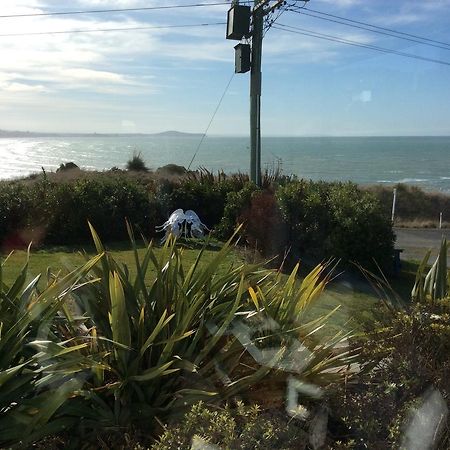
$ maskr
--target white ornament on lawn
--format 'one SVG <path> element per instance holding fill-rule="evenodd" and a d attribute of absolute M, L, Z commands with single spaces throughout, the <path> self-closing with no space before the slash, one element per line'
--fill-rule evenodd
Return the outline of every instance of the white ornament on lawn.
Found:
<path fill-rule="evenodd" d="M 178 209 L 173 212 L 165 223 L 156 227 L 156 232 L 165 231 L 165 234 L 161 241 L 163 244 L 171 233 L 176 237 L 179 237 L 183 235 L 186 237 L 203 238 L 205 230 L 209 230 L 205 224 L 203 224 L 197 214 L 192 210 L 188 210 L 184 213 L 182 209 Z"/>

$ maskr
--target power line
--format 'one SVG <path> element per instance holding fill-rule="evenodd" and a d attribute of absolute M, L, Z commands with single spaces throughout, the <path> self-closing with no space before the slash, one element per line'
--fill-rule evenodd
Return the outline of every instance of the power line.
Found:
<path fill-rule="evenodd" d="M 36 32 L 24 33 L 20 33 L 0 34 L 0 37 L 27 36 L 46 35 L 61 34 L 84 33 L 102 32 L 121 31 L 134 31 L 145 30 L 162 29 L 185 28 L 201 27 L 222 25 L 226 25 L 226 22 L 217 22 L 215 23 L 184 24 L 174 25 L 148 26 L 115 28 L 93 29 L 62 30 L 56 31 Z"/>
<path fill-rule="evenodd" d="M 288 9 L 288 11 L 307 16 L 334 23 L 341 24 L 346 26 L 364 30 L 370 32 L 395 38 L 416 43 L 446 50 L 450 50 L 450 46 L 446 46 L 423 41 L 424 38 L 412 38 L 403 36 L 398 34 L 393 33 L 400 33 L 395 31 L 390 32 L 386 31 L 382 31 L 368 27 L 374 27 L 371 25 L 365 26 L 361 25 L 357 25 L 352 23 L 348 23 L 341 20 L 334 19 L 326 17 L 295 9 Z"/>
<path fill-rule="evenodd" d="M 388 28 L 375 25 L 365 22 L 347 18 L 329 13 L 327 13 L 309 8 L 301 8 L 303 13 L 303 10 L 314 13 L 333 18 L 347 21 L 355 24 L 367 26 L 376 29 L 388 32 L 421 40 L 442 45 L 449 46 L 450 48 L 450 43 L 440 41 L 409 33 L 404 32 Z"/>
<path fill-rule="evenodd" d="M 273 28 L 291 33 L 313 37 L 320 39 L 344 44 L 369 49 L 384 53 L 421 60 L 424 61 L 450 66 L 450 62 L 420 56 L 386 48 L 351 40 L 346 39 L 331 35 L 321 33 L 314 31 L 282 24 L 273 25 Z"/>
<path fill-rule="evenodd" d="M 27 17 L 50 16 L 69 15 L 92 14 L 102 13 L 125 12 L 132 12 L 145 11 L 160 10 L 201 7 L 216 6 L 227 5 L 229 2 L 219 2 L 215 3 L 202 3 L 182 5 L 174 5 L 158 6 L 148 7 L 132 8 L 110 9 L 87 10 L 69 11 L 62 11 L 42 13 L 17 14 L 5 15 L 0 15 L 0 18 L 18 18 Z"/>
<path fill-rule="evenodd" d="M 191 160 L 188 166 L 188 170 L 189 170 L 207 134 L 218 111 L 229 88 L 234 77 L 235 74 L 234 71 L 226 86 L 219 101 L 205 130 Z"/>

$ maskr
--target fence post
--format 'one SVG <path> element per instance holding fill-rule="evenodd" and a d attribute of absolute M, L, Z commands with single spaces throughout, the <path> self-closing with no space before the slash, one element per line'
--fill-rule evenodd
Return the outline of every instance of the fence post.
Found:
<path fill-rule="evenodd" d="M 397 195 L 397 188 L 394 188 L 393 193 L 393 198 L 392 209 L 391 220 L 392 224 L 394 223 L 395 215 L 395 211 Z"/>

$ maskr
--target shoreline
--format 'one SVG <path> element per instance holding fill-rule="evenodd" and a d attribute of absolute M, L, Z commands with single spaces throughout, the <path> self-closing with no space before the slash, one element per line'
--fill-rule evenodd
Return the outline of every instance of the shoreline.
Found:
<path fill-rule="evenodd" d="M 303 179 L 334 181 L 352 181 L 362 186 L 376 184 L 391 186 L 400 183 L 416 185 L 426 191 L 450 194 L 450 177 L 446 168 L 450 166 L 450 137 L 413 138 L 381 137 L 310 137 L 263 137 L 261 166 L 263 170 L 280 171 L 289 175 L 294 174 Z M 194 158 L 191 168 L 206 167 L 215 173 L 220 170 L 228 174 L 249 170 L 249 138 L 208 136 L 202 141 L 199 135 L 180 136 L 118 135 L 108 137 L 94 136 L 76 137 L 37 137 L 0 139 L 0 153 L 4 156 L 0 176 L 4 180 L 26 177 L 35 172 L 40 172 L 42 165 L 49 172 L 57 169 L 61 162 L 73 161 L 79 166 L 88 170 L 104 171 L 114 167 L 123 168 L 127 159 L 135 152 L 141 154 L 148 167 L 155 168 L 174 162 L 187 167 Z"/>

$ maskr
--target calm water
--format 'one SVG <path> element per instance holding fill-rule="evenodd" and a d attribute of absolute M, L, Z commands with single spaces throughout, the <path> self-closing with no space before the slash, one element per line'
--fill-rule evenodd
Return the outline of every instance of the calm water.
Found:
<path fill-rule="evenodd" d="M 358 183 L 404 183 L 415 184 L 426 189 L 450 193 L 450 137 L 317 137 L 313 138 L 263 138 L 262 161 L 263 167 L 273 167 L 280 160 L 284 174 L 294 174 L 305 178 L 331 180 L 351 180 Z M 42 166 L 47 170 L 54 170 L 63 162 L 72 161 L 84 169 L 108 169 L 114 166 L 123 168 L 133 152 L 140 152 L 149 167 L 156 168 L 169 163 L 176 163 L 187 167 L 198 146 L 200 138 L 196 137 L 69 137 L 0 139 L 0 178 L 13 178 L 40 171 Z M 207 137 L 200 148 L 191 168 L 202 166 L 214 171 L 221 169 L 227 172 L 248 171 L 249 161 L 249 139 L 243 138 Z"/>

